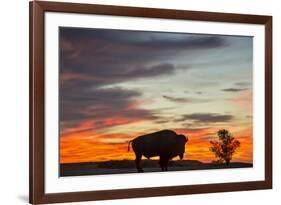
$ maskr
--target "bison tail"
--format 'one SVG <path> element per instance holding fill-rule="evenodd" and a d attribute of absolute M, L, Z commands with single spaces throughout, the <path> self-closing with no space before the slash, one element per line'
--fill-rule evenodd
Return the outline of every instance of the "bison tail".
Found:
<path fill-rule="evenodd" d="M 132 141 L 131 139 L 128 143 L 128 153 L 130 150 L 130 145 Z"/>

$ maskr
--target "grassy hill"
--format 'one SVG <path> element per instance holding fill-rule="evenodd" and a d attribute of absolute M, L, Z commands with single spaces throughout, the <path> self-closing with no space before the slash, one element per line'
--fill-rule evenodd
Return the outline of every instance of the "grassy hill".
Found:
<path fill-rule="evenodd" d="M 137 173 L 135 166 L 135 162 L 132 160 L 111 160 L 113 161 L 97 162 L 78 163 L 62 164 L 60 166 L 60 176 L 75 176 L 90 175 L 113 174 Z M 253 167 L 252 163 L 236 162 L 232 162 L 228 167 L 224 164 L 206 163 L 201 162 L 196 160 L 175 160 L 169 162 L 168 169 L 170 171 L 180 171 L 193 170 L 216 169 L 243 168 Z M 160 172 L 161 170 L 158 163 L 158 160 L 142 160 L 141 166 L 142 166 L 145 172 Z"/>

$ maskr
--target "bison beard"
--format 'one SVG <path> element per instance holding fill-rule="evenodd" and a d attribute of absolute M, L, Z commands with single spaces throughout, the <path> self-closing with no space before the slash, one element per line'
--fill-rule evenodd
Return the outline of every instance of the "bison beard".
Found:
<path fill-rule="evenodd" d="M 160 131 L 144 135 L 137 137 L 129 142 L 128 147 L 128 151 L 130 151 L 130 144 L 131 144 L 136 157 L 135 161 L 138 172 L 144 172 L 140 164 L 143 155 L 148 159 L 155 156 L 159 156 L 159 164 L 162 170 L 163 171 L 167 171 L 168 161 L 177 156 L 179 156 L 181 160 L 184 155 L 185 149 L 185 145 L 188 140 L 188 138 L 183 135 L 179 135 L 174 132 L 175 131 L 167 130 Z"/>

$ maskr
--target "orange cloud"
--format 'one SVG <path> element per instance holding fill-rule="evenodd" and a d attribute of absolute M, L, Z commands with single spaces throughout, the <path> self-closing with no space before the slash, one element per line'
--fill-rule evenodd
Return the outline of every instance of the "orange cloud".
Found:
<path fill-rule="evenodd" d="M 61 138 L 60 143 L 60 162 L 63 163 L 87 162 L 100 161 L 114 160 L 123 159 L 133 159 L 133 152 L 127 152 L 127 143 L 117 144 L 119 143 L 103 143 L 98 139 L 94 137 L 87 137 L 71 136 L 67 137 Z"/>
<path fill-rule="evenodd" d="M 64 83 L 63 82 L 65 81 L 72 80 L 82 79 L 86 79 L 86 76 L 84 76 L 81 74 L 70 72 L 65 72 L 61 74 L 60 77 L 60 82 Z"/>
<path fill-rule="evenodd" d="M 129 159 L 133 160 L 135 158 L 133 150 L 129 152 L 127 151 L 128 141 L 139 135 L 135 132 L 130 135 L 126 134 L 118 134 L 99 135 L 89 131 L 85 132 L 70 134 L 60 138 L 60 163 L 67 163 L 90 162 Z M 187 135 L 190 141 L 186 145 L 186 150 L 185 159 L 192 160 L 197 160 L 205 162 L 210 162 L 216 159 L 209 149 L 210 145 L 209 141 L 212 139 L 216 139 L 216 132 L 219 128 L 204 128 L 200 129 L 175 129 L 177 133 Z M 233 130 L 233 135 L 241 142 L 241 146 L 233 157 L 233 161 L 252 162 L 253 157 L 252 128 L 241 129 L 233 127 L 233 128 L 228 130 Z"/>

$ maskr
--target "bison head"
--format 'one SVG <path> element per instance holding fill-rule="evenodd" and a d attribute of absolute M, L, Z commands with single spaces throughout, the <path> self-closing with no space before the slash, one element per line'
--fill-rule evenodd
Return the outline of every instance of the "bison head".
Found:
<path fill-rule="evenodd" d="M 185 145 L 188 141 L 188 137 L 187 137 L 183 135 L 179 135 L 177 136 L 178 144 L 178 157 L 179 155 L 180 159 L 183 159 L 185 151 Z"/>

